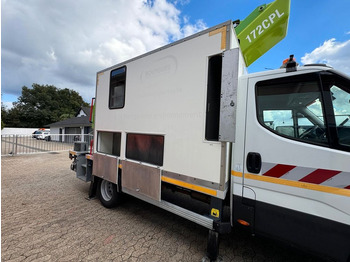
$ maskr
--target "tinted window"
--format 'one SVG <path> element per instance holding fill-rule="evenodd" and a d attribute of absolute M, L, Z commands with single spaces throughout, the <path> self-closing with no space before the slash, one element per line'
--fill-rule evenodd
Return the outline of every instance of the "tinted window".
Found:
<path fill-rule="evenodd" d="M 110 80 L 110 85 L 109 104 L 109 108 L 112 109 L 124 108 L 125 98 L 125 94 L 126 74 L 126 67 L 122 67 L 115 70 L 111 71 Z"/>
<path fill-rule="evenodd" d="M 159 166 L 163 165 L 164 141 L 164 136 L 158 135 L 134 134 L 128 134 L 127 137 L 126 154 L 126 158 L 148 163 L 153 164 Z"/>

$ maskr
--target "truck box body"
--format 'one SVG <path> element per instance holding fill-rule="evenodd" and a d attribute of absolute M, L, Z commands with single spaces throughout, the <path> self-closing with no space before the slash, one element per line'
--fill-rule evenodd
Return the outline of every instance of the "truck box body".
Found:
<path fill-rule="evenodd" d="M 206 126 L 215 124 L 218 130 L 218 114 L 206 123 L 207 110 L 220 109 L 220 97 L 215 98 L 208 102 L 208 92 L 207 81 L 208 77 L 217 78 L 215 87 L 220 95 L 222 52 L 229 49 L 237 48 L 238 44 L 235 37 L 231 37 L 234 32 L 230 21 L 165 47 L 100 72 L 97 75 L 95 137 L 94 146 L 96 152 L 94 161 L 109 161 L 108 158 L 117 158 L 125 163 L 132 162 L 142 168 L 153 169 L 157 178 L 170 183 L 174 182 L 196 187 L 199 191 L 224 198 L 224 192 L 228 187 L 230 173 L 228 156 L 231 149 L 229 145 L 212 138 L 206 139 Z M 114 109 L 109 108 L 111 74 L 121 68 L 126 72 L 124 105 L 120 108 Z M 112 156 L 100 149 L 102 144 L 111 144 L 112 136 L 102 135 L 103 132 L 119 133 L 120 155 Z M 146 143 L 155 143 L 157 139 L 162 140 L 159 145 L 159 160 L 143 158 L 141 146 L 147 147 Z M 236 67 L 237 73 L 243 74 L 244 68 L 243 63 L 240 68 Z M 210 74 L 215 76 L 208 76 L 208 63 L 212 63 Z M 102 176 L 96 169 L 93 174 L 97 176 Z M 111 182 L 116 182 L 116 176 L 112 177 Z M 156 145 L 148 144 L 155 149 Z M 136 147 L 133 153 L 131 146 Z M 100 153 L 104 156 L 96 158 Z M 123 172 L 124 177 L 129 175 Z"/>

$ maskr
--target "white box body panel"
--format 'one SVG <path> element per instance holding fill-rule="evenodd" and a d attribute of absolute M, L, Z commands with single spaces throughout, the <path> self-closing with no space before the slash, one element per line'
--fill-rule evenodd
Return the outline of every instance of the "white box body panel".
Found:
<path fill-rule="evenodd" d="M 220 54 L 228 47 L 238 47 L 237 42 L 231 40 L 230 31 L 232 35 L 231 23 L 227 23 L 226 26 L 216 29 L 208 30 L 204 33 L 167 47 L 100 72 L 97 76 L 95 131 L 105 131 L 122 132 L 121 151 L 120 159 L 125 159 L 126 133 L 155 134 L 164 135 L 164 161 L 161 169 L 171 172 L 215 183 L 226 182 L 229 177 L 229 170 L 221 178 L 221 161 L 226 159 L 226 155 L 222 153 L 222 147 L 220 142 L 205 141 L 205 126 L 208 68 L 208 60 L 211 56 Z M 121 109 L 108 109 L 110 71 L 122 66 L 126 66 L 125 106 Z"/>

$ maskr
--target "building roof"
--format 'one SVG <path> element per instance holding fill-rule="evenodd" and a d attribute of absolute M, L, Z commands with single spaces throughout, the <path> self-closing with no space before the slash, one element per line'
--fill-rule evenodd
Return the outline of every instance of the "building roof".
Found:
<path fill-rule="evenodd" d="M 87 115 L 85 116 L 90 116 L 90 107 L 81 107 L 77 113 L 76 116 L 80 113 L 81 110 L 83 110 L 83 112 Z"/>
<path fill-rule="evenodd" d="M 75 117 L 52 123 L 47 126 L 54 127 L 74 127 L 87 126 L 91 126 L 91 124 L 89 120 L 90 114 L 90 108 L 88 107 L 81 107 L 78 112 L 77 112 Z M 80 116 L 78 118 L 78 115 L 82 115 Z M 85 113 L 85 117 L 84 115 Z"/>
<path fill-rule="evenodd" d="M 49 125 L 51 127 L 69 127 L 86 126 L 91 126 L 91 124 L 88 116 L 80 116 L 82 117 L 77 117 L 66 119 L 62 121 L 56 122 Z"/>

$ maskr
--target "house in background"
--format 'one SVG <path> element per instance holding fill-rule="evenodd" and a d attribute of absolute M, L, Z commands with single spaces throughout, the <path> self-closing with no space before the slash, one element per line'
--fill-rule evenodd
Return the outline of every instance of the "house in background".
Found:
<path fill-rule="evenodd" d="M 90 107 L 81 107 L 78 111 L 75 117 L 63 120 L 55 123 L 49 124 L 50 128 L 50 132 L 51 140 L 55 141 L 66 142 L 71 142 L 74 140 L 84 141 L 83 140 L 87 141 L 88 140 L 83 138 L 92 131 L 92 125 L 89 120 L 90 118 Z"/>

